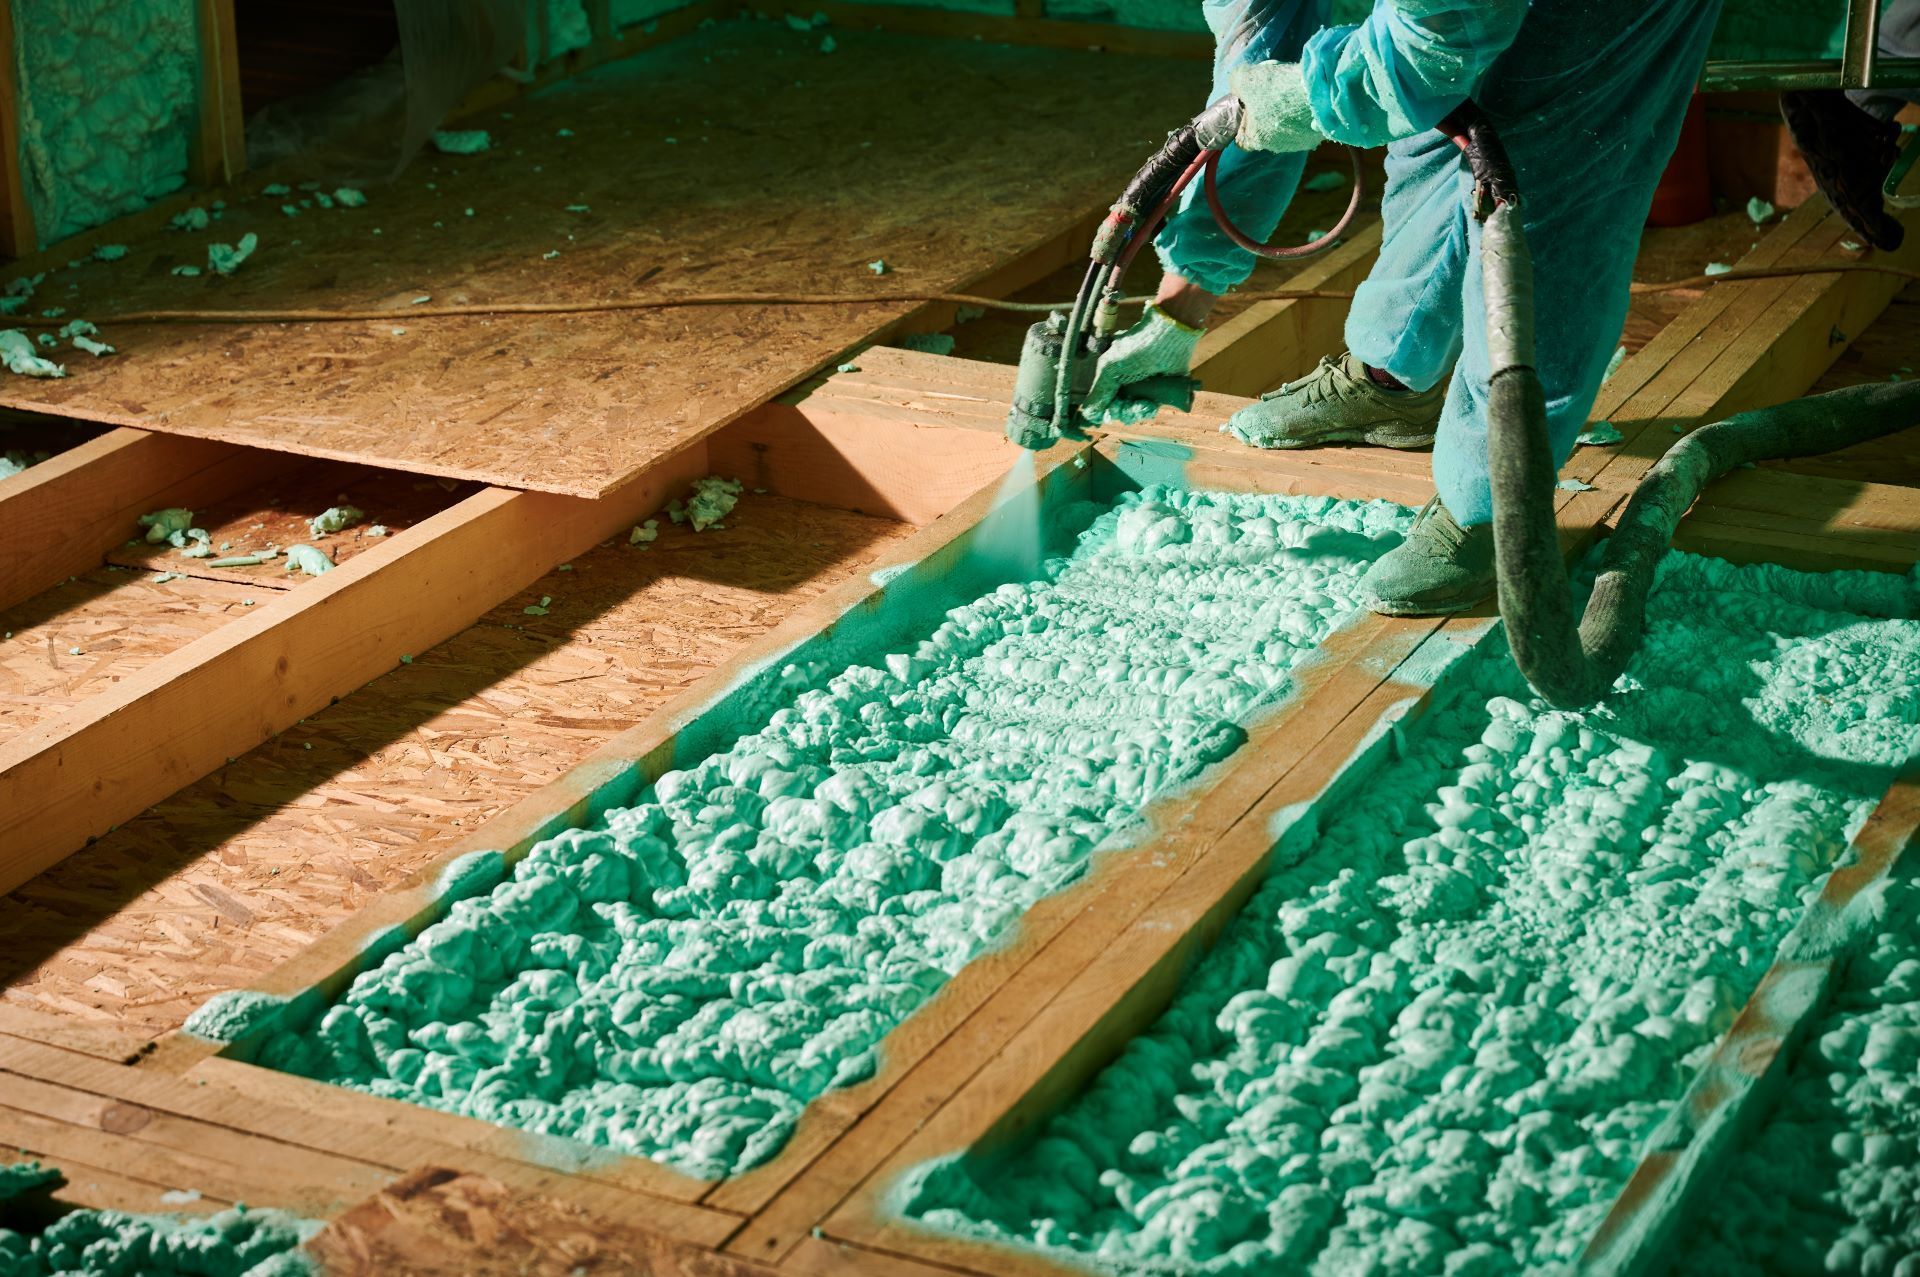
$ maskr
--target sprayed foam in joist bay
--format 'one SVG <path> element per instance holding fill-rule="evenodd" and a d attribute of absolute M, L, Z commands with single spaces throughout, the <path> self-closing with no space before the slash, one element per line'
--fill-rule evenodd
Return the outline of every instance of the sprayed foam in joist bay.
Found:
<path fill-rule="evenodd" d="M 897 1204 L 929 1227 L 1041 1248 L 1110 1272 L 1502 1275 L 1555 1270 L 1575 1256 L 1630 1174 L 1650 1133 L 1769 965 L 1778 945 L 1920 735 L 1920 622 L 1910 582 L 1870 573 L 1816 577 L 1672 554 L 1663 562 L 1643 648 L 1611 699 L 1589 712 L 1554 711 L 1532 697 L 1496 640 L 1447 675 L 1437 706 L 1298 843 L 1284 838 L 1272 874 L 1159 1018 L 1075 1100 L 1015 1149 L 928 1164 L 907 1180 Z M 1847 1030 L 1846 1043 L 1889 1036 L 1875 1027 Z M 1882 1052 L 1911 1070 L 1912 1043 Z"/>
<path fill-rule="evenodd" d="M 1283 694 L 1290 672 L 1357 604 L 1357 579 L 1410 522 L 1401 507 L 1310 498 L 1212 495 L 1158 488 L 1131 495 L 1093 521 L 1070 556 L 1047 561 L 1035 579 L 1007 584 L 927 622 L 918 641 L 854 667 L 780 670 L 784 708 L 719 754 L 660 778 L 639 804 L 539 843 L 492 892 L 454 904 L 449 916 L 359 979 L 315 1027 L 289 1026 L 263 1045 L 265 1063 L 382 1094 L 645 1155 L 702 1176 L 723 1176 L 763 1161 L 781 1146 L 809 1100 L 871 1074 L 881 1040 L 976 955 L 1005 940 L 1028 905 L 1080 878 L 1093 852 L 1136 836 L 1143 807 L 1240 747 L 1247 717 Z"/>

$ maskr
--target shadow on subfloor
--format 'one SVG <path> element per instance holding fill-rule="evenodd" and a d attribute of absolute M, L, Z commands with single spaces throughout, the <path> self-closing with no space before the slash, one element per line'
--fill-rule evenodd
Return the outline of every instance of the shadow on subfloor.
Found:
<path fill-rule="evenodd" d="M 801 600 L 785 606 L 773 597 L 825 575 L 837 581 L 855 573 L 898 523 L 836 511 L 828 518 L 801 502 L 748 497 L 734 517 L 730 539 L 695 535 L 662 522 L 661 540 L 645 553 L 614 543 L 583 555 L 571 572 L 550 574 L 447 641 L 354 692 L 144 812 L 132 822 L 69 857 L 0 902 L 0 986 L 14 983 L 165 880 L 346 773 L 445 712 L 459 709 L 566 643 L 570 635 L 670 576 L 768 597 L 755 622 L 736 623 L 743 643 L 779 623 Z M 592 738 L 584 754 L 708 672 L 711 665 L 682 661 L 687 677 L 662 681 L 660 697 L 631 719 L 583 718 L 562 726 Z M 251 923 L 243 904 L 216 891 L 194 893 L 244 931 Z M 542 593 L 565 596 L 566 606 L 541 617 L 524 616 L 520 607 Z M 480 820 L 470 819 L 453 836 L 471 832 Z M 437 825 L 429 837 L 452 841 Z M 511 734 L 516 720 L 505 718 L 501 730 Z"/>

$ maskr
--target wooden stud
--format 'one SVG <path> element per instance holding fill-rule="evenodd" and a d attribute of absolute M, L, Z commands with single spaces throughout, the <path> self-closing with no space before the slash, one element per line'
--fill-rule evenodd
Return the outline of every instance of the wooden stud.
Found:
<path fill-rule="evenodd" d="M 18 83 L 12 8 L 10 2 L 0 4 L 0 256 L 23 257 L 36 251 L 38 242 L 33 211 L 27 190 L 19 126 L 21 95 L 25 86 Z"/>
<path fill-rule="evenodd" d="M 659 508 L 670 494 L 706 471 L 705 448 L 695 446 L 603 502 L 490 488 L 145 668 L 113 691 L 0 746 L 0 890 L 10 890 L 96 836 L 328 703 L 394 667 L 401 656 L 433 646 L 554 566 Z"/>
<path fill-rule="evenodd" d="M 200 55 L 197 129 L 194 135 L 189 167 L 190 181 L 203 188 L 227 185 L 246 170 L 243 106 L 233 0 L 196 0 Z"/>
<path fill-rule="evenodd" d="M 63 1089 L 69 1097 L 38 1105 L 123 1138 L 164 1119 L 167 1137 L 192 1130 L 197 1138 L 177 1142 L 182 1153 L 219 1154 L 221 1142 L 238 1136 L 279 1146 L 263 1157 L 243 1155 L 256 1145 L 233 1145 L 278 1194 L 330 1198 L 338 1209 L 365 1193 L 355 1189 L 372 1175 L 382 1182 L 414 1166 L 431 1162 L 472 1170 L 532 1191 L 550 1192 L 607 1217 L 633 1220 L 665 1235 L 711 1247 L 733 1231 L 739 1220 L 689 1204 L 650 1194 L 602 1174 L 583 1175 L 540 1161 L 541 1144 L 533 1138 L 518 1144 L 504 1137 L 491 1147 L 446 1141 L 413 1125 L 372 1120 L 351 1106 L 327 1103 L 329 1094 L 354 1099 L 355 1093 L 218 1060 L 188 1081 L 150 1069 L 116 1066 L 35 1043 L 0 1038 L 0 1098 L 30 1081 Z M 296 1085 L 266 1093 L 251 1084 L 253 1073 Z M 116 1110 L 133 1120 L 102 1123 L 86 1115 Z M 79 1150 L 94 1157 L 107 1146 L 87 1135 Z M 191 1178 L 172 1186 L 195 1186 Z"/>

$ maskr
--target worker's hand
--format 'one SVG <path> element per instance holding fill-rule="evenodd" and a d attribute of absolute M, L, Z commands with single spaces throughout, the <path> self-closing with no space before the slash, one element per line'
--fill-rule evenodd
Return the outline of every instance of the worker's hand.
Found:
<path fill-rule="evenodd" d="M 1150 305 L 1139 322 L 1118 336 L 1098 359 L 1095 376 L 1080 412 L 1091 425 L 1112 421 L 1129 425 L 1146 420 L 1163 405 L 1162 401 L 1148 396 L 1129 394 L 1129 389 L 1155 378 L 1185 376 L 1203 330 L 1177 321 L 1156 305 Z"/>
<path fill-rule="evenodd" d="M 1300 64 L 1268 61 L 1238 67 L 1229 74 L 1230 91 L 1242 101 L 1243 113 L 1235 140 L 1245 150 L 1273 152 L 1301 152 L 1314 150 L 1324 139 L 1314 119 Z"/>

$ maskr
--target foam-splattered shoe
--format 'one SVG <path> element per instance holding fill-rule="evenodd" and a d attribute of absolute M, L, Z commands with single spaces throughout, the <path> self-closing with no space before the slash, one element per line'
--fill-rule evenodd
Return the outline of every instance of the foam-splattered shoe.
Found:
<path fill-rule="evenodd" d="M 1339 443 L 1362 443 L 1406 449 L 1431 447 L 1446 394 L 1444 383 L 1423 391 L 1390 391 L 1371 380 L 1361 360 L 1346 352 L 1339 358 L 1323 357 L 1315 371 L 1262 396 L 1260 400 L 1233 415 L 1221 430 L 1255 447 L 1282 449 L 1313 447 Z"/>
<path fill-rule="evenodd" d="M 1402 543 L 1374 563 L 1359 583 L 1362 599 L 1371 610 L 1387 616 L 1420 616 L 1448 614 L 1469 609 L 1492 595 L 1496 584 L 1493 529 L 1491 524 L 1462 529 L 1436 496 L 1422 509 Z"/>

